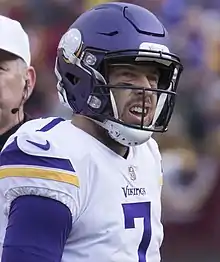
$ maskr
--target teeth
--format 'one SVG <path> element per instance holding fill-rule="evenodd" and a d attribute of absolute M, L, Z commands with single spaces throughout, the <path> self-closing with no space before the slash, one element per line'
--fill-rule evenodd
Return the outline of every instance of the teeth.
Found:
<path fill-rule="evenodd" d="M 142 107 L 134 106 L 136 107 L 132 107 L 131 110 L 133 112 L 138 113 L 142 113 L 143 110 Z M 146 114 L 147 113 L 147 109 L 145 107 L 144 109 L 144 113 Z"/>

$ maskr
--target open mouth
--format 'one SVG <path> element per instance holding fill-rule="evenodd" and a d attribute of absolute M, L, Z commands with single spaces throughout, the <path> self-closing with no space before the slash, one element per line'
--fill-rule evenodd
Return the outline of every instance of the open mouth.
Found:
<path fill-rule="evenodd" d="M 148 124 L 150 110 L 150 106 L 145 106 L 143 109 L 141 106 L 135 105 L 129 109 L 129 122 L 131 122 L 133 124 L 141 124 L 143 120 L 143 124 Z"/>
<path fill-rule="evenodd" d="M 150 107 L 146 107 L 145 106 L 144 111 L 143 113 L 143 108 L 139 106 L 134 106 L 129 109 L 130 113 L 131 113 L 138 116 L 138 115 L 142 115 L 144 112 L 144 116 L 146 116 L 148 112 L 149 108 Z"/>

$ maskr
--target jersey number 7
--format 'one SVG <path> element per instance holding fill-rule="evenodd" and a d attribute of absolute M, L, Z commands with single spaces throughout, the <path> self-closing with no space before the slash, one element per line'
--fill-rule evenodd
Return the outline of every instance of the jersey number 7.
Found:
<path fill-rule="evenodd" d="M 128 203 L 122 204 L 124 214 L 125 228 L 126 229 L 136 228 L 135 227 L 134 219 L 137 218 L 143 218 L 143 223 L 144 228 L 142 237 L 137 249 L 138 255 L 138 262 L 147 262 L 146 259 L 146 255 L 147 249 L 149 246 L 151 238 L 151 229 L 150 208 L 150 202 L 140 202 L 136 203 Z"/>

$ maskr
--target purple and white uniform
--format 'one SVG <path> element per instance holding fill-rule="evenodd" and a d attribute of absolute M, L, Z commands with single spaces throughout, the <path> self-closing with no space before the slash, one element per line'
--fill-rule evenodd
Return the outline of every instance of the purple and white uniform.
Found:
<path fill-rule="evenodd" d="M 13 232 L 5 238 L 6 230 L 11 215 L 10 211 L 13 201 L 23 196 L 41 196 L 63 204 L 71 215 L 71 225 L 67 226 L 68 233 L 63 244 L 62 262 L 92 262 L 96 261 L 109 262 L 160 262 L 160 256 L 159 250 L 163 237 L 163 229 L 160 221 L 161 215 L 161 205 L 160 201 L 162 180 L 160 154 L 156 142 L 151 138 L 144 144 L 135 147 L 131 147 L 127 159 L 122 158 L 91 136 L 72 125 L 70 121 L 64 121 L 59 118 L 48 118 L 30 121 L 22 126 L 8 141 L 1 154 L 0 185 L 0 206 L 5 207 L 0 210 L 0 256 L 3 249 L 3 244 L 10 247 L 10 243 L 13 242 Z M 34 221 L 33 227 L 37 226 L 38 221 Z"/>

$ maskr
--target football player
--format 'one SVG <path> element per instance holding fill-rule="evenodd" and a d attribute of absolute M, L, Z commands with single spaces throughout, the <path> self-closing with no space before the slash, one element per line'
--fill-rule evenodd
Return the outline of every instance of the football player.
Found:
<path fill-rule="evenodd" d="M 161 213 L 161 184 L 162 179 L 160 154 L 156 142 L 151 138 L 152 132 L 162 132 L 166 130 L 173 111 L 177 86 L 182 69 L 179 58 L 169 51 L 167 32 L 157 18 L 147 10 L 135 5 L 124 3 L 106 3 L 95 7 L 81 15 L 70 27 L 61 39 L 58 48 L 55 69 L 58 80 L 58 90 L 61 101 L 73 110 L 72 120 L 64 120 L 60 118 L 50 118 L 34 120 L 23 125 L 8 141 L 1 154 L 0 185 L 0 205 L 3 207 L 0 214 L 0 241 L 2 245 L 2 262 L 20 261 L 25 262 L 95 262 L 160 262 L 159 250 L 163 237 L 163 230 L 160 219 Z"/>

